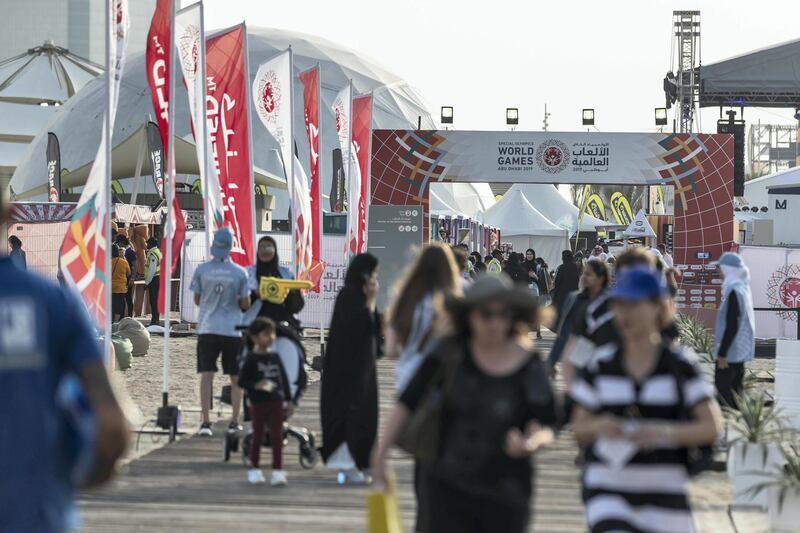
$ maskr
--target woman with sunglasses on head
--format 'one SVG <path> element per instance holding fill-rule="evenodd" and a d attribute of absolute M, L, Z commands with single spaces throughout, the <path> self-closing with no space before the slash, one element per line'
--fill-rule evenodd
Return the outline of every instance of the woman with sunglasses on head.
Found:
<path fill-rule="evenodd" d="M 527 291 L 515 289 L 509 277 L 484 275 L 467 290 L 463 299 L 451 302 L 455 333 L 425 359 L 398 401 L 386 426 L 383 440 L 373 453 L 373 474 L 377 482 L 386 483 L 388 452 L 401 435 L 409 418 L 431 398 L 433 389 L 441 390 L 441 416 L 438 420 L 439 437 L 425 466 L 425 484 L 434 504 L 429 506 L 420 530 L 430 533 L 517 533 L 527 530 L 533 473 L 529 457 L 553 440 L 556 415 L 553 395 L 545 369 L 527 336 L 539 319 L 535 300 Z"/>
<path fill-rule="evenodd" d="M 576 405 L 572 414 L 572 428 L 577 441 L 588 448 L 583 476 L 583 496 L 588 526 L 592 532 L 627 531 L 662 533 L 693 532 L 693 524 L 686 491 L 688 480 L 688 447 L 711 445 L 719 435 L 720 415 L 710 386 L 705 383 L 694 364 L 677 348 L 663 340 L 661 330 L 672 318 L 663 277 L 652 268 L 636 266 L 628 268 L 621 273 L 611 294 L 614 318 L 621 336 L 620 344 L 599 348 L 587 368 L 580 372 L 570 387 L 570 397 Z"/>

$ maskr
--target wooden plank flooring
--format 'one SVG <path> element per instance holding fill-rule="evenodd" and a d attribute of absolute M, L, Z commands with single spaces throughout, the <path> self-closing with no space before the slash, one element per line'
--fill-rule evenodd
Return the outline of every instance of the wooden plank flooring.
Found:
<path fill-rule="evenodd" d="M 246 471 L 238 454 L 227 463 L 222 462 L 224 422 L 218 422 L 213 438 L 187 437 L 173 444 L 162 447 L 130 463 L 126 472 L 108 487 L 81 494 L 80 501 L 86 531 L 95 532 L 230 532 L 239 531 L 312 532 L 360 532 L 366 530 L 365 498 L 369 488 L 337 486 L 334 473 L 320 464 L 313 471 L 300 468 L 296 443 L 292 439 L 284 454 L 290 486 L 277 489 L 268 486 L 252 487 L 246 483 Z M 568 436 L 562 436 L 554 447 L 537 456 L 537 491 L 532 505 L 533 519 L 530 530 L 556 533 L 585 531 L 583 513 L 579 493 L 578 471 L 573 465 L 575 449 Z M 397 453 L 394 460 L 399 487 L 398 496 L 406 532 L 412 531 L 415 504 L 413 499 L 411 461 Z M 311 385 L 293 422 L 319 432 L 319 383 Z M 393 363 L 381 360 L 379 370 L 381 416 L 385 417 L 392 404 Z M 264 449 L 262 460 L 269 467 L 270 452 Z M 549 347 L 551 337 L 542 342 L 542 349 Z"/>

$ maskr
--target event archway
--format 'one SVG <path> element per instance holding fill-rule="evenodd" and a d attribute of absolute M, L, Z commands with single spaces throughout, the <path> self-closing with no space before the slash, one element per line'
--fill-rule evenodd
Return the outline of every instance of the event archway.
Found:
<path fill-rule="evenodd" d="M 684 274 L 676 301 L 679 308 L 716 309 L 719 303 L 721 282 L 710 263 L 731 247 L 733 240 L 733 136 L 723 134 L 592 133 L 376 130 L 372 134 L 371 205 L 423 205 L 423 234 L 427 240 L 429 218 L 428 213 L 430 184 L 436 182 L 568 183 L 581 184 L 662 185 L 674 187 L 675 197 L 673 252 L 675 264 Z"/>

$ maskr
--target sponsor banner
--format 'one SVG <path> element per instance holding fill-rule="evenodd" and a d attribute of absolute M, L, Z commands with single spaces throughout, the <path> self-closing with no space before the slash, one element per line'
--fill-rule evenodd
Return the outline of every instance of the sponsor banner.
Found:
<path fill-rule="evenodd" d="M 299 74 L 299 78 L 303 86 L 304 122 L 309 143 L 310 163 L 311 225 L 312 255 L 314 259 L 320 259 L 320 250 L 322 233 L 321 216 L 321 190 L 319 144 L 319 92 L 320 88 L 319 65 Z M 316 286 L 315 291 L 320 288 Z"/>
<path fill-rule="evenodd" d="M 353 99 L 352 106 L 352 146 L 359 176 L 364 176 L 360 181 L 360 188 L 358 206 L 358 223 L 356 253 L 364 253 L 367 249 L 367 235 L 366 202 L 369 195 L 368 184 L 370 152 L 372 105 L 372 95 L 365 95 Z"/>
<path fill-rule="evenodd" d="M 169 78 L 172 71 L 169 64 L 170 60 L 169 48 L 170 38 L 170 27 L 172 0 L 157 0 L 148 34 L 146 48 L 146 73 L 157 124 L 161 137 L 162 155 L 168 153 L 170 142 L 167 138 L 168 132 L 168 110 L 170 98 L 169 91 Z M 158 184 L 155 184 L 163 199 L 163 180 L 160 188 Z"/>
<path fill-rule="evenodd" d="M 49 191 L 48 198 L 50 202 L 59 202 L 61 193 L 61 166 L 59 140 L 54 132 L 48 132 L 48 141 L 46 151 L 47 167 L 48 183 Z"/>
<path fill-rule="evenodd" d="M 610 206 L 615 219 L 616 219 L 618 224 L 623 225 L 630 224 L 633 219 L 631 207 L 629 202 L 625 196 L 620 192 L 614 192 L 610 199 Z"/>
<path fill-rule="evenodd" d="M 346 252 L 350 254 L 358 254 L 358 209 L 361 190 L 361 178 L 358 167 L 355 163 L 352 145 L 352 83 L 348 83 L 336 96 L 332 105 L 335 121 L 335 126 L 341 149 L 343 175 L 343 179 L 346 189 L 347 212 L 346 247 Z"/>
<path fill-rule="evenodd" d="M 780 309 L 800 307 L 800 250 L 776 246 L 753 246 L 741 245 L 738 250 L 749 269 L 751 278 L 750 282 L 754 308 L 773 308 L 777 311 L 765 311 L 755 312 L 755 333 L 758 338 L 797 338 L 797 313 L 793 311 L 784 311 Z"/>
<path fill-rule="evenodd" d="M 601 220 L 606 220 L 605 209 L 605 205 L 600 195 L 594 192 L 586 201 L 586 207 L 585 212 L 590 215 Z"/>
<path fill-rule="evenodd" d="M 107 316 L 106 301 L 106 290 L 110 289 L 110 273 L 106 271 L 109 234 L 108 236 L 110 214 L 107 202 L 111 176 L 106 175 L 106 165 L 119 97 L 119 89 L 124 67 L 129 24 L 127 0 L 116 0 L 113 7 L 110 45 L 107 49 L 107 70 L 111 97 L 110 106 L 106 111 L 108 120 L 104 120 L 99 148 L 60 249 L 60 269 L 67 284 L 79 292 L 90 315 L 101 328 L 105 328 Z"/>
<path fill-rule="evenodd" d="M 151 163 L 153 183 L 160 197 L 164 199 L 164 170 L 165 160 L 161 134 L 158 125 L 153 122 L 146 123 L 146 134 L 149 154 Z"/>
<path fill-rule="evenodd" d="M 214 167 L 219 177 L 224 224 L 230 227 L 233 235 L 232 261 L 242 266 L 254 264 L 253 217 L 252 207 L 254 192 L 252 170 L 250 163 L 249 128 L 246 61 L 244 51 L 246 32 L 244 25 L 240 25 L 216 35 L 206 41 L 206 65 L 208 120 L 208 127 L 211 140 L 211 151 L 214 155 Z"/>
<path fill-rule="evenodd" d="M 329 208 L 332 213 L 340 213 L 344 211 L 345 184 L 344 181 L 344 168 L 341 148 L 336 148 L 332 150 L 332 161 L 331 165 L 332 169 L 331 188 L 329 195 Z"/>
<path fill-rule="evenodd" d="M 203 6 L 201 1 L 181 10 L 176 14 L 175 43 L 180 61 L 184 84 L 187 89 L 193 135 L 195 140 L 202 192 L 205 201 L 204 210 L 206 229 L 210 232 L 222 227 L 223 223 L 222 203 L 220 193 L 219 179 L 215 169 L 213 152 L 209 149 L 211 141 L 208 135 L 205 92 L 205 44 L 201 37 L 203 33 Z"/>

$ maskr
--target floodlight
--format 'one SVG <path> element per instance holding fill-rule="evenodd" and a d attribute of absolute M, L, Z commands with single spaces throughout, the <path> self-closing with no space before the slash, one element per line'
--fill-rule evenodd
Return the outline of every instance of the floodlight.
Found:
<path fill-rule="evenodd" d="M 668 124 L 667 113 L 666 108 L 655 108 L 655 122 L 656 126 L 664 126 Z"/>
<path fill-rule="evenodd" d="M 441 106 L 441 124 L 453 124 L 453 106 Z"/>
<path fill-rule="evenodd" d="M 595 122 L 594 109 L 583 109 L 582 114 L 582 124 L 585 126 L 594 126 Z"/>
<path fill-rule="evenodd" d="M 513 126 L 518 125 L 518 108 L 506 108 L 506 125 Z"/>

